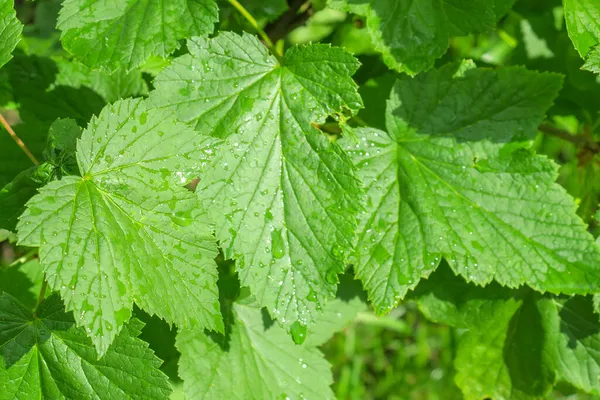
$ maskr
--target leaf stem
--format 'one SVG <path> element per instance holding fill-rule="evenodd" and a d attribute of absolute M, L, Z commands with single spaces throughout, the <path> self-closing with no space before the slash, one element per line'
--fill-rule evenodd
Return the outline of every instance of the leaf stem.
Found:
<path fill-rule="evenodd" d="M 28 157 L 36 166 L 39 165 L 39 161 L 35 157 L 29 150 L 24 143 L 16 134 L 10 125 L 6 120 L 0 112 L 0 122 L 20 148 L 23 150 Z"/>
<path fill-rule="evenodd" d="M 46 273 L 44 273 L 42 286 L 41 287 L 37 302 L 35 308 L 34 312 L 33 317 L 36 318 L 37 310 L 38 308 L 45 296 L 45 292 L 47 287 Z"/>
<path fill-rule="evenodd" d="M 236 0 L 228 0 L 231 5 L 252 25 L 261 37 L 266 45 L 270 49 L 273 54 L 281 57 L 283 55 L 277 51 L 270 37 L 266 33 L 258 24 L 255 18 L 247 11 L 245 7 Z"/>
<path fill-rule="evenodd" d="M 285 37 L 289 32 L 302 25 L 314 14 L 314 10 L 312 7 L 312 0 L 294 0 L 290 5 L 288 10 L 280 16 L 278 20 L 268 25 L 265 29 L 269 37 L 275 42 L 277 42 Z"/>
<path fill-rule="evenodd" d="M 10 264 L 9 263 L 9 267 L 13 267 L 19 264 L 25 263 L 34 257 L 31 256 L 35 256 L 38 250 L 34 249 L 26 253 L 20 257 L 16 259 Z"/>
<path fill-rule="evenodd" d="M 566 131 L 555 127 L 548 124 L 542 124 L 538 126 L 538 130 L 548 135 L 556 137 L 566 141 L 568 141 L 577 146 L 584 147 L 590 150 L 595 153 L 600 153 L 600 144 L 587 135 L 573 135 Z"/>

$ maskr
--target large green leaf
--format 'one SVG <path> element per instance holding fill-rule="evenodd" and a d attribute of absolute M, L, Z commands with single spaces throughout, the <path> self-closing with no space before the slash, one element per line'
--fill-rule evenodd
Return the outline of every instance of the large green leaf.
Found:
<path fill-rule="evenodd" d="M 514 0 L 497 0 L 493 3 L 486 0 L 467 1 L 463 0 L 421 0 L 407 1 L 385 0 L 329 0 L 329 5 L 335 8 L 355 13 L 367 17 L 367 25 L 375 46 L 383 55 L 385 61 L 391 68 L 412 74 L 425 70 L 433 66 L 434 61 L 446 52 L 450 36 L 489 31 L 495 28 L 496 21 L 508 11 Z"/>
<path fill-rule="evenodd" d="M 541 296 L 526 288 L 515 290 L 503 288 L 495 284 L 483 288 L 468 283 L 445 268 L 440 268 L 432 277 L 417 289 L 416 297 L 421 308 L 429 319 L 461 328 L 465 331 L 459 340 L 455 365 L 457 372 L 456 381 L 463 391 L 466 398 L 480 399 L 486 397 L 497 399 L 521 398 L 526 399 L 544 398 L 554 383 L 561 379 L 587 392 L 600 393 L 600 318 L 594 312 L 591 298 L 578 296 L 567 298 L 549 295 Z"/>
<path fill-rule="evenodd" d="M 548 350 L 546 333 L 542 328 L 543 323 L 538 304 L 532 296 L 524 299 L 509 298 L 504 302 L 496 302 L 493 307 L 488 307 L 485 314 L 480 313 L 481 317 L 460 340 L 455 361 L 457 373 L 455 380 L 467 399 L 491 398 L 496 399 L 533 399 L 544 398 L 551 389 L 556 377 Z"/>
<path fill-rule="evenodd" d="M 533 154 L 526 142 L 502 143 L 513 135 L 527 135 L 534 132 L 560 85 L 558 75 L 529 72 L 519 67 L 502 70 L 471 70 L 454 77 L 456 66 L 450 65 L 438 71 L 398 81 L 388 105 L 387 119 L 388 133 L 372 129 L 357 129 L 358 143 L 348 145 L 369 194 L 367 211 L 361 219 L 359 241 L 354 257 L 356 274 L 362 281 L 378 311 L 383 313 L 396 305 L 406 292 L 436 268 L 441 258 L 445 258 L 453 269 L 471 281 L 484 285 L 494 279 L 504 285 L 515 287 L 525 283 L 538 290 L 556 293 L 591 293 L 599 288 L 600 250 L 576 213 L 574 200 L 555 182 L 557 166 L 547 158 Z M 481 141 L 464 141 L 477 138 Z"/>
<path fill-rule="evenodd" d="M 582 58 L 586 58 L 589 52 L 593 46 L 600 44 L 600 3 L 595 0 L 563 0 L 564 12 L 569 35 L 576 49 Z"/>
<path fill-rule="evenodd" d="M 236 258 L 242 284 L 250 287 L 261 305 L 265 305 L 282 324 L 291 325 L 297 321 L 305 325 L 313 319 L 328 297 L 334 297 L 338 274 L 344 270 L 345 253 L 352 247 L 361 192 L 352 164 L 342 149 L 314 127 L 313 123 L 323 123 L 328 115 L 357 110 L 361 105 L 356 86 L 350 77 L 358 67 L 358 61 L 341 49 L 319 44 L 293 47 L 287 51 L 280 64 L 254 36 L 222 33 L 212 40 L 193 39 L 187 44 L 191 53 L 178 58 L 155 79 L 156 90 L 149 96 L 154 105 L 175 111 L 180 119 L 195 124 L 197 130 L 227 140 L 201 179 L 197 192 L 216 225 L 216 233 L 227 258 Z"/>
<path fill-rule="evenodd" d="M 0 294 L 0 389 L 0 400 L 46 398 L 50 399 L 69 398 L 100 398 L 165 399 L 171 391 L 167 377 L 158 368 L 162 362 L 148 348 L 146 343 L 137 338 L 143 325 L 140 321 L 134 319 L 125 326 L 101 360 L 83 328 L 76 328 L 71 313 L 65 313 L 64 307 L 58 296 L 54 295 L 42 302 L 34 314 L 8 294 Z"/>
<path fill-rule="evenodd" d="M 0 67 L 1 67 L 12 58 L 11 54 L 21 38 L 21 33 L 24 26 L 17 20 L 14 8 L 14 0 L 0 0 Z"/>
<path fill-rule="evenodd" d="M 201 36 L 212 33 L 214 24 L 218 18 L 218 9 L 215 0 L 172 0 L 165 2 L 161 0 L 132 0 L 116 1 L 104 0 L 65 0 L 59 16 L 57 27 L 62 31 L 62 45 L 86 65 L 93 68 L 101 68 L 112 71 L 122 68 L 130 70 L 140 65 L 154 55 L 167 56 L 179 47 L 179 40 L 194 36 Z"/>
<path fill-rule="evenodd" d="M 216 285 L 216 267 L 213 260 L 216 254 L 216 247 L 211 228 L 195 194 L 182 187 L 196 176 L 206 161 L 213 140 L 201 137 L 163 112 L 148 109 L 142 100 L 125 100 L 106 107 L 97 118 L 93 118 L 77 144 L 77 159 L 81 176 L 68 176 L 44 186 L 37 195 L 30 200 L 17 228 L 20 245 L 39 246 L 40 261 L 46 271 L 49 285 L 61 293 L 68 309 L 75 312 L 78 325 L 85 326 L 100 354 L 104 353 L 130 316 L 133 301 L 145 310 L 181 327 L 201 326 L 211 329 L 222 329 Z"/>
<path fill-rule="evenodd" d="M 300 399 L 305 398 L 334 399 L 330 386 L 332 378 L 328 363 L 316 347 L 296 345 L 285 331 L 276 324 L 269 327 L 264 326 L 260 310 L 250 305 L 233 304 L 234 321 L 228 340 L 217 340 L 199 330 L 182 330 L 177 337 L 177 346 L 182 354 L 179 365 L 180 376 L 184 379 L 184 390 L 188 399 L 238 399 L 242 400 L 257 399 Z"/>

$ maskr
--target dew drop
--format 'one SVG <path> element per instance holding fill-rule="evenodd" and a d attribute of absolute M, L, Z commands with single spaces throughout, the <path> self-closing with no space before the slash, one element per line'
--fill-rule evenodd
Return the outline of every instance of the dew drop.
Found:
<path fill-rule="evenodd" d="M 306 326 L 299 322 L 300 321 L 295 321 L 291 326 L 290 331 L 293 341 L 297 344 L 301 344 L 305 341 L 306 335 L 306 330 L 307 330 Z"/>

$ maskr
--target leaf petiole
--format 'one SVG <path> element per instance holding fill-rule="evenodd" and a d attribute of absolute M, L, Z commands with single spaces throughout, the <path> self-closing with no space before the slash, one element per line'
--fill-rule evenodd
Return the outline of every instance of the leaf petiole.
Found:
<path fill-rule="evenodd" d="M 266 33 L 258 24 L 256 20 L 246 9 L 243 5 L 236 0 L 229 0 L 229 3 L 255 28 L 257 32 L 261 37 L 271 52 L 278 58 L 283 56 L 281 49 L 276 48 L 269 36 Z"/>
<path fill-rule="evenodd" d="M 44 273 L 43 280 L 39 295 L 36 304 L 35 309 L 33 314 L 34 320 L 36 317 L 37 310 L 45 296 L 45 292 L 47 287 L 46 273 Z"/>

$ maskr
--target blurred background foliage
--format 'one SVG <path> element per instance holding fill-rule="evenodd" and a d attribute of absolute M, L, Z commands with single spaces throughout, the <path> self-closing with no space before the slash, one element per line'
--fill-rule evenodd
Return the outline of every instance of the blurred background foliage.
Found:
<path fill-rule="evenodd" d="M 436 64 L 467 58 L 484 67 L 522 65 L 534 70 L 559 72 L 565 75 L 565 84 L 559 97 L 549 113 L 547 123 L 560 133 L 539 133 L 535 141 L 537 151 L 555 160 L 560 166 L 559 182 L 577 201 L 579 215 L 588 223 L 593 234 L 598 237 L 600 229 L 595 217 L 600 197 L 600 165 L 597 146 L 600 103 L 600 76 L 580 69 L 583 63 L 568 37 L 560 0 L 518 0 L 512 9 L 499 22 L 495 31 L 451 39 L 447 52 Z M 410 297 L 388 315 L 377 317 L 367 307 L 343 330 L 321 347 L 332 366 L 335 379 L 334 391 L 340 399 L 460 399 L 462 395 L 454 383 L 453 359 L 460 330 L 429 322 Z M 144 95 L 151 89 L 153 76 L 170 63 L 168 59 L 151 59 L 141 69 L 142 79 L 132 87 L 110 91 L 112 86 L 99 84 L 107 78 L 73 64 L 59 44 L 60 33 L 54 29 L 61 0 L 16 0 L 17 17 L 25 24 L 24 36 L 12 61 L 0 71 L 0 109 L 33 151 L 41 155 L 50 124 L 57 118 L 74 118 L 81 127 L 107 103 L 121 96 Z M 288 47 L 295 44 L 319 41 L 343 47 L 357 56 L 363 65 L 355 76 L 367 108 L 356 117 L 368 125 L 383 128 L 385 100 L 395 80 L 395 73 L 389 70 L 374 49 L 362 18 L 327 8 L 326 1 L 246 0 L 242 2 L 272 38 L 279 39 L 278 46 Z M 33 308 L 39 288 L 41 274 L 37 262 L 27 250 L 17 247 L 11 232 L 1 231 L 0 288 L 18 297 Z M 146 323 L 142 336 L 164 362 L 162 369 L 172 380 L 175 390 L 172 398 L 182 398 L 180 381 L 177 375 L 178 350 L 174 347 L 176 330 L 159 319 L 137 310 L 135 315 Z M 11 172 L 26 169 L 30 164 L 4 133 L 0 131 L 0 146 L 14 146 L 15 159 L 0 161 L 0 187 L 12 179 Z M 222 0 L 219 30 L 254 31 L 227 2 Z M 552 399 L 591 399 L 596 397 L 579 393 L 572 387 L 561 383 L 551 395 Z M 352 280 L 351 265 L 340 286 L 340 297 L 345 292 L 364 297 L 359 282 Z M 235 282 L 232 263 L 220 260 L 221 276 Z M 79 78 L 72 82 L 61 81 L 61 70 L 79 71 Z M 59 97 L 53 91 L 69 89 L 69 100 L 47 107 Z M 187 52 L 184 43 L 175 56 Z M 34 99 L 38 104 L 27 104 Z"/>

